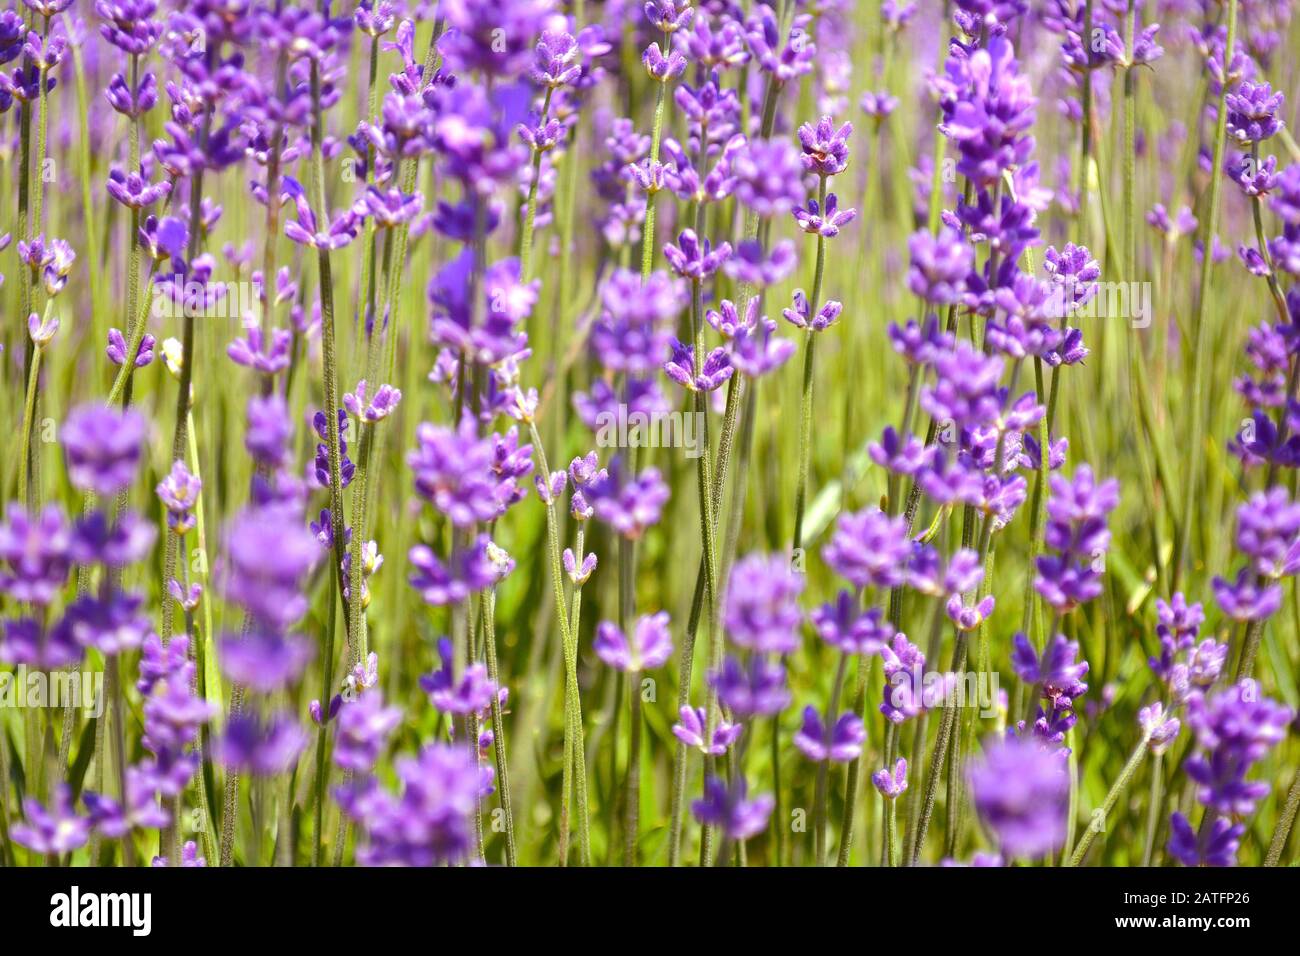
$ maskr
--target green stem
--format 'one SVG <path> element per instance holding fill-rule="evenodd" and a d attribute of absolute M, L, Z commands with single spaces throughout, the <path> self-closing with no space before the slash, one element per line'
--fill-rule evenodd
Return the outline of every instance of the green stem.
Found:
<path fill-rule="evenodd" d="M 590 865 L 590 846 L 589 813 L 586 794 L 586 763 L 581 705 L 577 682 L 577 654 L 576 637 L 570 630 L 564 595 L 562 566 L 557 515 L 554 502 L 546 502 L 546 523 L 556 615 L 560 627 L 565 668 L 565 726 L 566 748 L 571 748 L 578 819 L 579 858 L 583 866 Z M 537 459 L 539 474 L 549 476 L 550 472 L 543 443 L 534 420 L 528 422 Z M 570 768 L 566 765 L 564 787 L 568 793 Z"/>
<path fill-rule="evenodd" d="M 1078 841 L 1065 866 L 1074 867 L 1079 865 L 1098 833 L 1103 830 L 1106 818 L 1137 770 L 1148 748 L 1149 735 L 1144 733 L 1142 738 L 1130 756 L 1119 777 L 1111 787 L 1104 800 L 1099 814 L 1094 813 L 1093 819 Z"/>
<path fill-rule="evenodd" d="M 520 274 L 524 283 L 530 280 L 532 266 L 532 257 L 538 193 L 540 182 L 543 151 L 534 146 L 532 150 L 531 167 L 532 176 L 527 197 L 525 218 L 520 238 Z M 545 92 L 538 126 L 544 126 L 547 121 L 554 88 L 549 86 Z"/>
<path fill-rule="evenodd" d="M 1225 100 L 1228 84 L 1227 73 L 1230 69 L 1235 52 L 1239 0 L 1228 0 L 1227 32 L 1223 56 L 1225 78 L 1217 99 L 1216 124 L 1211 171 L 1209 207 L 1205 216 L 1202 234 L 1202 260 L 1198 292 L 1194 312 L 1191 410 L 1192 414 L 1189 440 L 1186 447 L 1194 461 L 1200 461 L 1206 426 L 1205 364 L 1210 332 L 1207 311 L 1214 258 L 1213 243 L 1218 227 L 1223 161 L 1226 138 L 1226 115 Z M 1182 567 L 1189 560 L 1194 509 L 1198 485 L 1199 469 L 1191 468 L 1187 477 L 1175 559 L 1172 565 L 1172 590 L 1177 588 Z"/>

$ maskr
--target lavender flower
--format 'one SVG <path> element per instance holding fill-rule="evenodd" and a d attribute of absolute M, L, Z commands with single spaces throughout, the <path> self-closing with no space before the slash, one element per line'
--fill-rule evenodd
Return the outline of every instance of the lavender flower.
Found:
<path fill-rule="evenodd" d="M 1058 849 L 1065 840 L 1068 781 L 1064 765 L 1056 755 L 1032 742 L 1011 738 L 986 747 L 983 757 L 975 760 L 968 772 L 975 807 L 984 823 L 988 826 L 1004 853 L 1013 857 L 1036 858 Z"/>

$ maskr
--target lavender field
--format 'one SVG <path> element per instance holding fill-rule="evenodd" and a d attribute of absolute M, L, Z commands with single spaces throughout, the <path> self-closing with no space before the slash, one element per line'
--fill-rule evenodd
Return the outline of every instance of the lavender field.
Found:
<path fill-rule="evenodd" d="M 1300 25 L 1284 0 L 414 0 L 12 0 L 0 14 L 0 381 L 0 494 L 0 866 L 1293 866 L 1300 795 L 1300 145 Z"/>

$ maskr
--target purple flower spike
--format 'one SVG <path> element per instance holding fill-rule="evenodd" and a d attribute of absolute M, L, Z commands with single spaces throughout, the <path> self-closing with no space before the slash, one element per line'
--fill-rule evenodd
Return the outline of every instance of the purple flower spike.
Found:
<path fill-rule="evenodd" d="M 489 706 L 496 693 L 496 687 L 489 679 L 485 665 L 478 663 L 469 664 L 459 677 L 453 673 L 453 654 L 451 641 L 445 637 L 438 640 L 438 648 L 442 663 L 440 669 L 419 678 L 420 687 L 430 698 L 431 703 L 439 710 L 448 713 L 462 715 L 477 713 Z"/>
<path fill-rule="evenodd" d="M 908 765 L 906 759 L 899 757 L 896 762 L 892 772 L 888 768 L 875 771 L 871 778 L 873 784 L 885 799 L 895 799 L 906 791 L 908 785 L 907 774 Z"/>
<path fill-rule="evenodd" d="M 1227 93 L 1225 99 L 1227 114 L 1227 131 L 1238 143 L 1253 144 L 1270 138 L 1278 133 L 1285 125 L 1279 117 L 1285 98 L 1281 92 L 1274 93 L 1269 83 L 1255 83 L 1244 79 L 1234 92 Z"/>
<path fill-rule="evenodd" d="M 648 468 L 635 478 L 624 475 L 621 459 L 616 458 L 611 463 L 605 477 L 593 480 L 586 492 L 597 519 L 608 524 L 624 538 L 638 539 L 647 528 L 657 523 L 669 496 L 669 489 L 656 468 Z"/>
<path fill-rule="evenodd" d="M 847 712 L 839 715 L 828 732 L 821 716 L 814 706 L 809 705 L 804 709 L 802 726 L 793 739 L 795 744 L 808 759 L 815 762 L 827 761 L 846 762 L 854 760 L 861 754 L 866 735 L 864 723 L 855 713 Z"/>
<path fill-rule="evenodd" d="M 112 363 L 119 366 L 125 364 L 128 345 L 121 331 L 115 328 L 110 328 L 108 335 L 108 344 L 106 348 L 106 354 Z M 147 367 L 153 360 L 156 339 L 152 334 L 146 333 L 142 336 L 134 358 L 134 367 L 139 368 Z"/>
<path fill-rule="evenodd" d="M 694 348 L 674 339 L 672 345 L 672 357 L 663 367 L 669 378 L 691 391 L 707 392 L 714 391 L 729 379 L 734 372 L 730 355 L 725 348 L 717 347 L 707 355 L 701 368 L 696 372 L 694 357 Z"/>
<path fill-rule="evenodd" d="M 1223 817 L 1217 817 L 1212 821 L 1203 841 L 1187 818 L 1175 811 L 1170 820 L 1170 837 L 1167 848 L 1171 856 L 1186 866 L 1203 866 L 1228 867 L 1234 865 L 1241 837 L 1246 829 L 1244 824 L 1234 823 Z"/>
<path fill-rule="evenodd" d="M 603 620 L 598 626 L 593 646 L 598 656 L 610 667 L 628 673 L 638 673 L 663 666 L 671 656 L 673 648 L 669 630 L 669 616 L 664 610 L 655 614 L 643 616 L 638 619 L 631 635 L 625 635 L 616 624 Z"/>
<path fill-rule="evenodd" d="M 401 391 L 386 384 L 380 385 L 373 395 L 368 398 L 366 380 L 359 380 L 355 392 L 342 395 L 342 403 L 346 410 L 355 417 L 368 423 L 375 423 L 387 417 L 397 408 L 402 396 Z"/>
<path fill-rule="evenodd" d="M 927 230 L 915 232 L 907 242 L 912 264 L 908 274 L 909 287 L 914 294 L 933 305 L 949 305 L 960 301 L 974 260 L 974 251 L 954 228 L 944 227 L 936 237 Z"/>
<path fill-rule="evenodd" d="M 1030 685 L 1041 685 L 1046 689 L 1064 690 L 1082 681 L 1090 667 L 1086 661 L 1078 661 L 1079 645 L 1058 634 L 1049 641 L 1040 657 L 1023 633 L 1017 633 L 1013 638 L 1012 666 L 1021 681 Z"/>
<path fill-rule="evenodd" d="M 725 718 L 720 718 L 710 738 L 707 732 L 707 717 L 705 709 L 683 706 L 679 712 L 680 721 L 672 727 L 673 734 L 688 746 L 699 749 L 707 755 L 722 756 L 741 734 L 742 728 L 741 724 L 728 722 Z"/>
<path fill-rule="evenodd" d="M 854 220 L 857 214 L 857 209 L 839 209 L 837 195 L 832 193 L 827 195 L 824 210 L 815 198 L 809 198 L 805 207 L 798 207 L 793 210 L 793 215 L 801 230 L 811 235 L 819 235 L 828 239 L 836 237 L 842 228 Z"/>
<path fill-rule="evenodd" d="M 731 364 L 742 373 L 753 378 L 761 377 L 781 367 L 795 352 L 795 342 L 775 336 L 777 323 L 761 316 L 754 325 L 743 327 L 736 334 L 732 343 Z"/>
<path fill-rule="evenodd" d="M 848 142 L 853 128 L 851 123 L 845 123 L 837 128 L 830 116 L 823 116 L 817 124 L 805 123 L 797 130 L 802 152 L 801 163 L 806 171 L 821 177 L 830 177 L 842 172 L 847 168 L 849 148 Z"/>
<path fill-rule="evenodd" d="M 1167 716 L 1163 703 L 1157 702 L 1139 710 L 1139 724 L 1153 753 L 1158 754 L 1164 753 L 1178 735 L 1181 728 L 1180 720 Z"/>
<path fill-rule="evenodd" d="M 712 275 L 730 257 L 732 249 L 729 243 L 724 242 L 714 249 L 708 239 L 700 239 L 692 229 L 686 229 L 679 234 L 677 244 L 668 243 L 664 247 L 664 256 L 676 274 L 685 279 L 698 282 Z"/>

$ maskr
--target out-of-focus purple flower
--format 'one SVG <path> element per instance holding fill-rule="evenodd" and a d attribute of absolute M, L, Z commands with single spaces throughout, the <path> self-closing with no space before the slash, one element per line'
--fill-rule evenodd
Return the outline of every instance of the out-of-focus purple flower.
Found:
<path fill-rule="evenodd" d="M 51 639 L 63 642 L 69 638 L 84 647 L 93 647 L 108 656 L 139 648 L 152 629 L 148 616 L 141 613 L 143 598 L 139 595 L 123 592 L 116 592 L 105 599 L 86 594 L 69 605 L 56 627 L 59 635 Z"/>
<path fill-rule="evenodd" d="M 1215 600 L 1226 615 L 1234 620 L 1251 621 L 1271 617 L 1281 607 L 1282 589 L 1278 584 L 1258 584 L 1248 569 L 1242 568 L 1233 582 L 1217 576 L 1212 580 L 1211 585 Z"/>
<path fill-rule="evenodd" d="M 986 748 L 983 756 L 972 761 L 968 773 L 974 804 L 981 818 L 992 832 L 1003 852 L 1010 857 L 1038 858 L 1059 848 L 1065 839 L 1069 783 L 1064 764 L 1058 756 L 1034 742 L 1017 738 L 1007 738 Z"/>
<path fill-rule="evenodd" d="M 892 588 L 903 584 L 910 548 L 905 521 L 901 516 L 892 518 L 877 508 L 867 508 L 860 511 L 841 514 L 831 541 L 823 548 L 822 557 L 834 572 L 858 588 L 872 587 Z"/>
<path fill-rule="evenodd" d="M 356 700 L 347 704 L 340 712 L 334 758 L 335 763 L 345 770 L 360 774 L 370 773 L 378 759 L 390 735 L 402 719 L 402 710 L 396 707 L 385 707 L 382 695 L 377 691 L 360 695 Z"/>
<path fill-rule="evenodd" d="M 1247 816 L 1253 813 L 1257 801 L 1269 793 L 1269 783 L 1245 779 L 1252 765 L 1283 739 L 1292 714 L 1287 708 L 1261 696 L 1254 682 L 1247 680 L 1208 699 L 1201 695 L 1193 695 L 1187 703 L 1187 722 L 1196 734 L 1199 750 L 1184 763 L 1188 776 L 1199 785 L 1197 797 L 1202 804 L 1220 813 Z"/>
<path fill-rule="evenodd" d="M 223 734 L 214 741 L 214 757 L 230 769 L 249 773 L 255 776 L 272 776 L 284 772 L 292 765 L 307 743 L 306 731 L 288 714 L 276 714 L 265 720 L 250 712 L 231 716 L 227 721 Z"/>
<path fill-rule="evenodd" d="M 857 599 L 848 590 L 841 590 L 834 602 L 822 605 L 812 612 L 811 619 L 815 629 L 820 637 L 832 646 L 847 654 L 871 655 L 882 651 L 893 636 L 894 630 L 880 608 L 872 608 L 864 612 L 859 611 Z"/>
<path fill-rule="evenodd" d="M 722 620 L 728 636 L 735 645 L 762 654 L 791 654 L 798 648 L 802 613 L 797 602 L 805 586 L 804 576 L 793 572 L 785 559 L 780 556 L 767 556 L 752 554 L 741 559 L 732 568 L 723 599 Z"/>
<path fill-rule="evenodd" d="M 794 243 L 787 238 L 771 244 L 770 250 L 757 240 L 741 240 L 734 249 L 733 253 L 723 265 L 723 272 L 736 281 L 764 288 L 777 284 L 789 276 L 797 265 L 798 259 Z"/>
<path fill-rule="evenodd" d="M 0 660 L 10 664 L 50 670 L 78 663 L 84 656 L 82 648 L 66 629 L 46 629 L 34 618 L 17 618 L 5 620 L 0 638 Z"/>
<path fill-rule="evenodd" d="M 746 666 L 735 657 L 729 656 L 724 659 L 721 670 L 708 675 L 711 685 L 717 690 L 719 699 L 732 715 L 742 720 L 758 716 L 768 716 L 778 713 L 786 707 L 791 699 L 785 678 L 785 670 L 780 664 L 769 662 L 758 656 L 753 656 Z"/>
<path fill-rule="evenodd" d="M 61 509 L 49 504 L 36 516 L 30 515 L 20 503 L 11 500 L 6 507 L 5 520 L 0 523 L 0 590 L 16 602 L 45 606 L 53 601 L 66 582 L 71 566 L 72 532 Z"/>
<path fill-rule="evenodd" d="M 740 202 L 762 217 L 774 217 L 788 214 L 803 201 L 801 160 L 793 145 L 783 140 L 757 140 L 750 141 L 732 156 L 732 174 L 737 178 L 736 195 Z"/>
<path fill-rule="evenodd" d="M 614 622 L 603 621 L 598 625 L 593 646 L 598 656 L 610 667 L 629 673 L 637 673 L 663 666 L 671 656 L 673 648 L 669 628 L 669 616 L 664 610 L 654 614 L 642 616 L 637 621 L 631 634 L 626 636 Z"/>
<path fill-rule="evenodd" d="M 403 787 L 399 797 L 383 791 L 371 777 L 339 790 L 334 793 L 345 813 L 357 823 L 362 837 L 357 861 L 366 866 L 430 866 L 462 862 L 472 853 L 473 831 L 469 816 L 477 810 L 484 782 L 475 752 L 466 746 L 435 743 L 424 747 L 417 758 L 406 757 L 397 761 L 396 770 Z"/>
<path fill-rule="evenodd" d="M 453 552 L 446 563 L 441 560 L 426 545 L 414 545 L 408 553 L 408 560 L 413 569 L 407 581 L 426 603 L 437 607 L 463 602 L 474 592 L 495 584 L 513 569 L 514 563 L 505 552 L 494 544 L 485 532 L 466 548 Z"/>
<path fill-rule="evenodd" d="M 863 720 L 849 710 L 835 718 L 829 730 L 815 707 L 810 705 L 804 708 L 802 726 L 793 739 L 795 744 L 808 759 L 815 762 L 825 761 L 846 762 L 856 759 L 861 753 L 866 734 Z"/>
<path fill-rule="evenodd" d="M 701 824 L 716 827 L 728 841 L 744 841 L 766 829 L 775 802 L 771 795 L 761 795 L 751 800 L 747 798 L 744 782 L 739 779 L 731 789 L 722 778 L 710 776 L 705 779 L 703 797 L 691 804 L 692 813 Z"/>
<path fill-rule="evenodd" d="M 287 460 L 288 446 L 293 430 L 284 398 L 275 393 L 265 397 L 255 396 L 249 399 L 247 410 L 247 429 L 245 435 L 245 446 L 251 456 L 258 462 L 272 468 L 277 468 Z"/>
<path fill-rule="evenodd" d="M 60 433 L 65 450 L 70 482 L 79 489 L 93 492 L 104 497 L 110 497 L 129 486 L 135 477 L 141 458 L 146 429 L 145 419 L 135 411 L 120 411 L 97 405 L 82 405 L 69 413 Z"/>
<path fill-rule="evenodd" d="M 615 458 L 610 463 L 605 477 L 593 481 L 585 494 L 592 506 L 597 519 L 610 525 L 612 529 L 625 538 L 639 538 L 647 528 L 658 522 L 670 492 L 657 469 L 648 467 L 638 477 L 625 475 L 622 458 Z"/>
<path fill-rule="evenodd" d="M 315 655 L 315 646 L 305 637 L 255 629 L 245 634 L 231 634 L 225 636 L 217 643 L 222 671 L 233 681 L 263 693 L 270 693 L 288 688 L 297 683 L 307 665 Z"/>
<path fill-rule="evenodd" d="M 90 835 L 89 819 L 76 815 L 71 788 L 61 782 L 50 802 L 48 809 L 33 798 L 27 797 L 23 803 L 23 812 L 26 822 L 13 824 L 9 832 L 14 841 L 35 853 L 46 855 L 59 855 L 72 852 L 85 845 Z"/>
<path fill-rule="evenodd" d="M 232 521 L 226 531 L 228 563 L 221 576 L 225 594 L 273 630 L 282 630 L 302 616 L 307 606 L 302 584 L 320 556 L 321 550 L 316 537 L 286 510 L 278 507 L 246 509 Z"/>
<path fill-rule="evenodd" d="M 1047 690 L 1065 690 L 1082 681 L 1089 669 L 1088 663 L 1078 659 L 1079 645 L 1058 634 L 1048 641 L 1040 657 L 1023 633 L 1017 633 L 1013 639 L 1012 666 L 1020 680 L 1029 685 L 1040 685 Z"/>
<path fill-rule="evenodd" d="M 458 430 L 423 422 L 417 430 L 417 446 L 406 459 L 414 475 L 416 492 L 459 527 L 467 527 L 496 518 L 504 511 L 504 499 L 514 488 L 513 478 L 500 484 L 493 473 L 494 447 L 490 440 L 478 438 L 476 426 L 471 418 L 465 417 Z"/>

